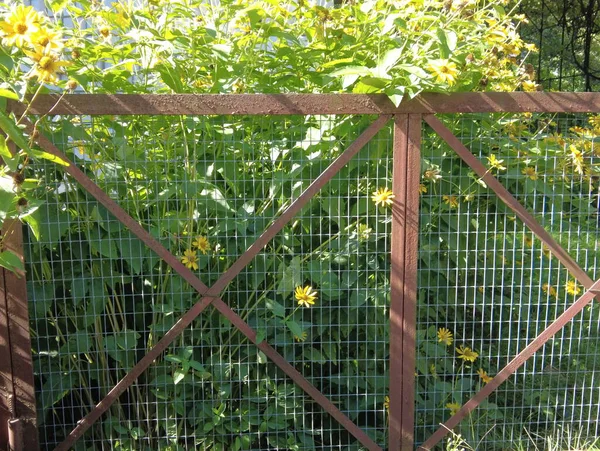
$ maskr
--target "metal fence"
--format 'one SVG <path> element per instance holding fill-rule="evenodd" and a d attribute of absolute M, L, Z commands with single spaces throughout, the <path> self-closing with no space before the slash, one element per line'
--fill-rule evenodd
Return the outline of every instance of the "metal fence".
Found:
<path fill-rule="evenodd" d="M 39 98 L 30 110 L 31 118 L 53 112 L 41 122 L 39 146 L 69 165 L 34 162 L 27 167 L 27 177 L 39 180 L 38 238 L 26 229 L 23 246 L 28 276 L 3 284 L 4 294 L 27 287 L 33 367 L 17 372 L 14 364 L 2 367 L 2 395 L 25 399 L 15 386 L 37 399 L 39 446 L 44 449 L 364 449 L 433 449 L 452 429 L 470 444 L 484 443 L 486 449 L 525 449 L 570 426 L 583 441 L 599 436 L 598 309 L 591 301 L 597 291 L 598 170 L 595 143 L 600 97 L 594 94 L 488 94 L 424 95 L 395 108 L 385 97 L 356 95 L 120 96 L 85 95 Z M 18 308 L 28 305 L 22 296 L 4 296 L 2 317 L 9 324 Z M 0 343 L 16 353 L 15 328 L 0 329 Z M 36 419 L 13 408 L 6 416 L 32 426 Z M 12 445 L 38 441 L 30 434 L 11 433 Z M 29 384 L 14 383 L 25 374 Z"/>

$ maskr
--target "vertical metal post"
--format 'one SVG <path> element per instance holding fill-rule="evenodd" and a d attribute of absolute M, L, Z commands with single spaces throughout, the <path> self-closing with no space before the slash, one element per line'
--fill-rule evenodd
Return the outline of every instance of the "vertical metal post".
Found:
<path fill-rule="evenodd" d="M 391 262 L 390 357 L 390 375 L 389 450 L 412 450 L 414 445 L 414 380 L 416 345 L 417 261 L 420 165 L 421 114 L 415 114 L 396 115 L 394 124 L 393 175 L 392 189 L 395 195 L 392 212 Z"/>
<path fill-rule="evenodd" d="M 38 449 L 38 438 L 33 367 L 31 349 L 29 318 L 25 274 L 18 275 L 11 271 L 2 268 L 3 275 L 0 286 L 0 299 L 5 302 L 8 327 L 9 348 L 5 356 L 11 360 L 13 401 L 11 412 L 12 420 L 19 420 L 20 424 L 18 431 L 23 434 L 21 442 L 24 450 L 33 450 Z M 23 247 L 22 224 L 17 220 L 6 220 L 2 228 L 2 238 L 3 250 L 11 250 L 23 260 Z"/>
<path fill-rule="evenodd" d="M 32 359 L 26 282 L 24 274 L 18 274 L 0 267 L 0 449 L 6 448 L 15 451 L 39 449 L 34 379 Z M 0 231 L 1 241 L 0 251 L 11 250 L 23 260 L 23 246 L 22 225 L 19 220 L 5 220 Z M 13 142 L 9 144 L 9 150 L 14 154 L 16 150 Z"/>

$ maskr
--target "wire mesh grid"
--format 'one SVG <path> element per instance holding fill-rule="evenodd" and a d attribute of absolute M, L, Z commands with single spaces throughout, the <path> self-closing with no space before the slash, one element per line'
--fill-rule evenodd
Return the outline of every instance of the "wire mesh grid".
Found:
<path fill-rule="evenodd" d="M 430 129 L 425 128 L 423 135 L 420 235 L 416 423 L 416 442 L 422 442 L 574 301 L 584 290 L 542 244 L 503 203 Z M 444 120 L 460 139 L 575 259 L 594 280 L 598 275 L 598 152 L 596 142 L 599 122 L 597 116 L 579 115 L 447 115 Z M 574 437 L 582 444 L 600 435 L 599 416 L 599 310 L 595 301 L 543 347 L 461 424 L 456 431 L 472 447 L 482 444 L 485 449 L 525 449 L 551 442 L 563 446 L 575 446 Z"/>
<path fill-rule="evenodd" d="M 112 198 L 210 286 L 361 131 L 372 117 L 92 117 L 58 117 L 45 123 L 45 133 Z M 227 288 L 222 299 L 254 327 L 335 404 L 385 447 L 385 396 L 387 392 L 388 210 L 372 205 L 371 192 L 390 183 L 390 129 L 382 132 L 294 218 Z M 186 283 L 89 195 L 52 163 L 35 163 L 28 167 L 28 176 L 42 181 L 39 194 L 44 200 L 37 211 L 41 237 L 26 236 L 26 254 L 41 441 L 47 449 L 57 444 L 199 297 Z M 224 319 L 209 307 L 78 442 L 76 449 L 303 449 L 360 449 L 356 441 Z M 317 300 L 309 308 L 300 306 L 292 292 L 310 285 L 317 293 Z"/>

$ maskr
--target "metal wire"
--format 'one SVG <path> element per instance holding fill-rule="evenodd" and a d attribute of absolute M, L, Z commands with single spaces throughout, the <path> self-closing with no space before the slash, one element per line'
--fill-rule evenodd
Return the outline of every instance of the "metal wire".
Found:
<path fill-rule="evenodd" d="M 493 376 L 574 301 L 576 292 L 582 293 L 582 285 L 571 285 L 575 281 L 544 248 L 534 236 L 441 140 L 426 129 L 423 134 L 424 186 L 421 202 L 417 376 L 417 441 L 421 442 L 484 384 L 487 376 Z M 504 185 L 536 218 L 593 278 L 597 278 L 598 178 L 595 133 L 587 115 L 554 116 L 546 115 L 449 115 L 446 119 L 458 136 Z M 598 368 L 598 306 L 594 303 L 549 342 L 455 430 L 473 447 L 479 444 L 486 449 L 524 449 L 543 445 L 548 438 L 561 443 L 567 432 L 583 441 L 597 437 L 600 432 L 598 404 L 599 386 L 595 375 Z M 456 347 L 467 347 L 478 354 L 474 362 L 462 359 Z M 437 334 L 442 327 L 453 333 L 452 344 L 446 344 Z M 577 151 L 581 151 L 582 175 L 576 171 Z M 440 178 L 432 178 L 429 171 L 439 171 Z M 492 156 L 501 161 L 495 169 Z"/>

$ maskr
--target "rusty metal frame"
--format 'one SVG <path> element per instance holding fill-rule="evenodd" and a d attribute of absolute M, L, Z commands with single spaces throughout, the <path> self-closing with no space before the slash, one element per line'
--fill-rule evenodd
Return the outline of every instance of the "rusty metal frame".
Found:
<path fill-rule="evenodd" d="M 325 94 L 189 95 L 65 95 L 40 95 L 29 108 L 28 114 L 75 115 L 238 115 L 374 114 L 381 116 L 322 174 L 307 189 L 209 289 L 173 255 L 161 245 L 73 164 L 64 169 L 199 292 L 200 298 L 196 303 L 77 426 L 56 450 L 66 450 L 88 429 L 167 346 L 182 331 L 209 305 L 213 305 L 365 446 L 370 450 L 381 449 L 265 341 L 256 344 L 256 332 L 220 299 L 219 293 L 253 257 L 352 156 L 362 148 L 389 119 L 394 116 L 394 161 L 393 190 L 396 196 L 392 209 L 391 263 L 390 394 L 390 449 L 412 449 L 414 445 L 414 377 L 416 310 L 416 266 L 417 262 L 419 155 L 421 119 L 425 120 L 548 247 L 574 276 L 584 285 L 587 291 L 521 352 L 418 449 L 430 449 L 437 443 L 562 327 L 600 293 L 600 281 L 594 282 L 536 221 L 516 199 L 489 173 L 485 167 L 433 114 L 438 113 L 514 112 L 579 113 L 600 112 L 600 93 L 492 93 L 424 94 L 403 102 L 397 108 L 383 95 Z M 69 161 L 45 136 L 39 136 L 38 143 L 44 150 Z M 8 109 L 17 115 L 25 112 L 25 105 L 10 101 Z M 33 124 L 27 122 L 27 131 L 33 133 Z"/>
<path fill-rule="evenodd" d="M 12 451 L 34 450 L 39 448 L 33 367 L 29 326 L 29 315 L 25 274 L 20 271 L 14 272 L 0 267 L 0 356 L 0 427 L 0 449 L 5 447 Z M 0 233 L 2 240 L 0 251 L 9 250 L 13 252 L 24 262 L 22 229 L 18 220 L 5 220 Z M 15 144 L 9 141 L 8 146 L 9 152 L 14 154 L 16 150 Z"/>
<path fill-rule="evenodd" d="M 265 341 L 258 343 L 256 339 L 256 332 L 240 317 L 220 299 L 219 294 L 226 286 L 258 253 L 344 165 L 348 163 L 385 125 L 392 118 L 386 114 L 378 118 L 321 173 L 304 191 L 221 276 L 210 288 L 203 283 L 171 253 L 159 243 L 99 187 L 67 158 L 50 140 L 41 134 L 37 134 L 36 141 L 42 149 L 68 163 L 63 169 L 78 182 L 128 228 L 186 280 L 201 296 L 200 300 L 180 318 L 177 322 L 157 343 L 110 391 L 77 425 L 55 451 L 66 451 L 98 420 L 119 397 L 206 307 L 211 304 L 272 360 L 275 364 L 370 451 L 382 451 L 378 445 Z M 26 131 L 33 135 L 35 125 L 28 120 L 23 120 Z"/>
<path fill-rule="evenodd" d="M 414 371 L 416 355 L 416 327 L 418 238 L 420 165 L 421 125 L 421 114 L 400 114 L 395 116 L 393 150 L 393 191 L 396 197 L 392 206 L 392 224 L 390 254 L 391 263 L 390 280 L 390 366 L 389 389 L 390 402 L 389 415 L 389 450 L 414 449 Z"/>
<path fill-rule="evenodd" d="M 26 281 L 23 273 L 17 274 L 4 268 L 0 268 L 0 437 L 0 448 L 6 447 L 12 451 L 22 451 L 38 448 L 37 414 L 36 409 L 34 379 L 30 339 Z M 1 231 L 3 239 L 3 250 L 8 249 L 16 253 L 23 261 L 22 248 L 22 229 L 18 220 L 6 220 Z"/>
<path fill-rule="evenodd" d="M 409 114 L 518 112 L 575 113 L 600 112 L 600 93 L 486 92 L 481 93 L 456 93 L 452 94 L 430 93 L 422 94 L 412 99 L 406 99 L 397 107 L 383 94 L 184 94 L 98 94 L 38 95 L 28 110 L 28 114 L 91 115 L 295 115 L 338 114 Z M 19 102 L 8 101 L 8 109 L 16 114 L 24 114 L 25 106 Z"/>

